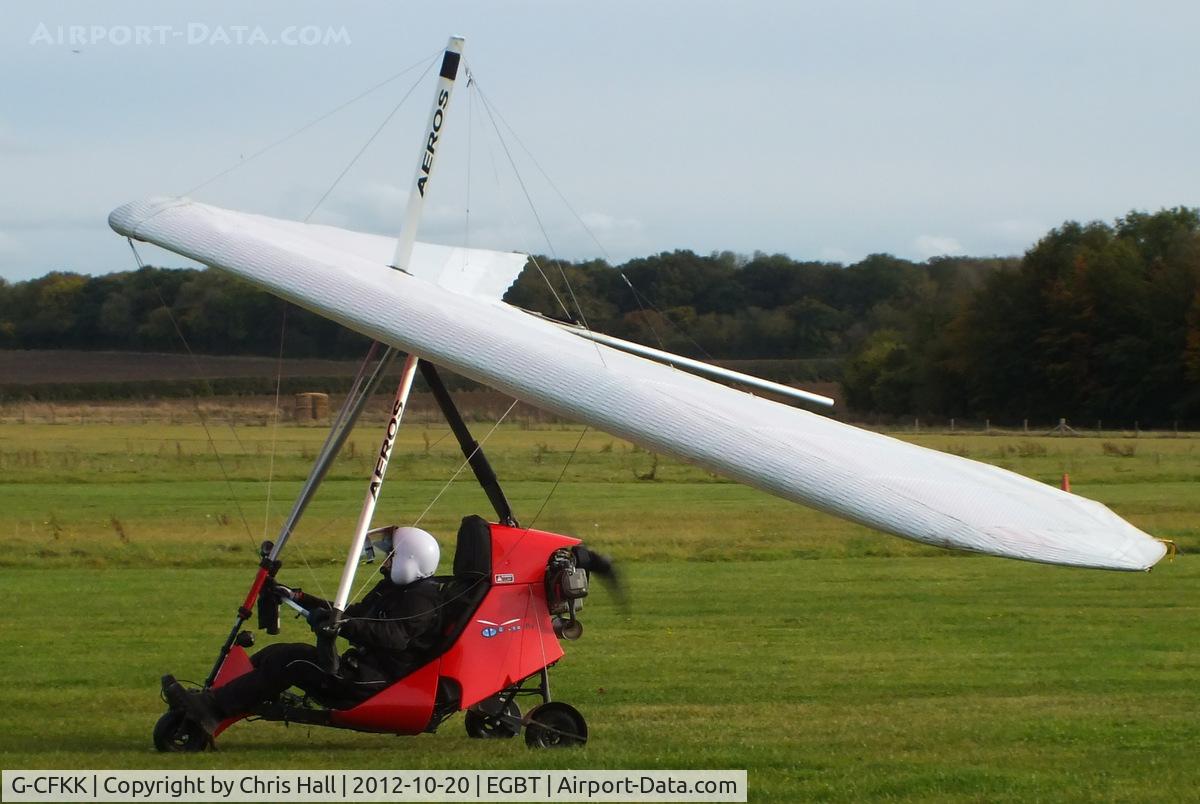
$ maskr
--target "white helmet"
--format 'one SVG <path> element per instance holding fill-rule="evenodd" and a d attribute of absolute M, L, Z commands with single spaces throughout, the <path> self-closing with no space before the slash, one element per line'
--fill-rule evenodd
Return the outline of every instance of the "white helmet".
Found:
<path fill-rule="evenodd" d="M 440 548 L 434 537 L 426 531 L 415 527 L 398 527 L 393 530 L 390 536 L 378 542 L 377 546 L 391 554 L 390 580 L 395 584 L 402 586 L 434 574 L 440 559 Z"/>

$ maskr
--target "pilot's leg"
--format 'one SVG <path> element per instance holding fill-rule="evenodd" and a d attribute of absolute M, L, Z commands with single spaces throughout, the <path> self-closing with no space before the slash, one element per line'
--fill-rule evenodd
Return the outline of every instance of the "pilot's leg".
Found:
<path fill-rule="evenodd" d="M 224 716 L 244 713 L 259 702 L 276 700 L 280 693 L 292 686 L 298 686 L 311 693 L 325 688 L 331 680 L 318 663 L 318 653 L 314 645 L 299 643 L 277 643 L 259 651 L 251 657 L 253 670 L 214 690 L 215 701 Z"/>

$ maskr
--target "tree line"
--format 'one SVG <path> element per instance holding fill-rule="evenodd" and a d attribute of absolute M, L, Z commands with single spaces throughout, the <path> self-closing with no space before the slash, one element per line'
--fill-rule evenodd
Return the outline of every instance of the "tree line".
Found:
<path fill-rule="evenodd" d="M 1159 420 L 1198 418 L 1200 404 L 1200 210 L 1179 208 L 1152 213 L 1132 212 L 1112 223 L 1066 223 L 1050 232 L 1021 258 L 937 257 L 921 264 L 879 253 L 852 264 L 792 260 L 787 255 L 666 252 L 613 266 L 603 261 L 562 262 L 536 256 L 506 294 L 507 302 L 555 317 L 584 321 L 597 330 L 702 359 L 827 359 L 823 365 L 837 366 L 849 406 L 861 412 L 1021 419 L 1069 415 L 1095 418 Z M 60 271 L 16 284 L 0 281 L 0 348 L 56 348 L 178 351 L 183 338 L 195 353 L 275 355 L 281 348 L 288 357 L 359 357 L 366 347 L 363 337 L 296 307 L 284 303 L 220 272 L 148 267 L 137 271 L 91 277 Z"/>
<path fill-rule="evenodd" d="M 871 332 L 845 363 L 843 383 L 850 407 L 892 414 L 920 412 L 1045 420 L 1060 416 L 1083 417 L 1089 426 L 1096 420 L 1172 422 L 1200 420 L 1200 209 L 1177 208 L 1154 213 L 1132 212 L 1110 224 L 1068 222 L 1046 234 L 1011 270 L 993 272 L 973 293 L 954 301 L 933 296 L 894 315 L 875 315 Z"/>

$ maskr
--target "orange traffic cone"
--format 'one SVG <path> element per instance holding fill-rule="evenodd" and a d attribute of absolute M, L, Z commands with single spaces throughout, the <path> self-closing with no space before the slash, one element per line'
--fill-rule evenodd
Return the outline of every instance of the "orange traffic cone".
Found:
<path fill-rule="evenodd" d="M 1071 490 L 1069 474 L 1067 473 L 1063 473 L 1061 487 L 1063 491 L 1070 492 Z"/>

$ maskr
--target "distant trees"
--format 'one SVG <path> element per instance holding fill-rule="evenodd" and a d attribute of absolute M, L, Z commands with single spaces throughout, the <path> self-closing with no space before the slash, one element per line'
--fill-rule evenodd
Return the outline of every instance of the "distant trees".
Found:
<path fill-rule="evenodd" d="M 0 283 L 0 348 L 54 348 L 180 351 L 180 331 L 194 352 L 218 354 L 274 354 L 278 352 L 284 303 L 221 272 L 147 267 L 136 271 L 92 277 L 56 272 L 26 282 Z M 287 352 L 294 357 L 360 355 L 366 346 L 363 337 L 295 307 L 288 313 Z"/>
<path fill-rule="evenodd" d="M 795 358 L 840 357 L 859 348 L 871 332 L 903 316 L 901 312 L 935 297 L 947 305 L 971 288 L 979 286 L 987 274 L 1015 266 L 1014 260 L 994 259 L 942 258 L 921 265 L 886 255 L 873 255 L 854 265 L 795 261 L 784 255 L 753 254 L 750 258 L 723 251 L 705 256 L 688 251 L 674 251 L 632 260 L 614 269 L 600 260 L 559 266 L 541 257 L 536 261 L 561 299 L 561 305 L 536 269 L 527 268 L 505 298 L 510 303 L 558 317 L 578 317 L 575 304 L 558 270 L 565 272 L 589 325 L 615 335 L 689 355 L 723 358 Z"/>
<path fill-rule="evenodd" d="M 1124 421 L 1194 419 L 1200 411 L 1200 210 L 1178 208 L 1150 214 L 1135 211 L 1111 224 L 1069 222 L 1053 230 L 1028 251 L 1015 270 L 993 272 L 976 291 L 957 298 L 916 304 L 903 310 L 890 328 L 876 330 L 847 361 L 844 387 L 852 406 L 889 413 L 933 413 L 1047 420 L 1060 415 Z"/>
<path fill-rule="evenodd" d="M 921 264 L 878 253 L 851 265 L 793 260 L 785 255 L 667 252 L 612 266 L 597 260 L 571 263 L 535 257 L 506 295 L 509 303 L 557 317 L 584 318 L 593 329 L 701 358 L 823 358 L 841 362 L 843 387 L 850 407 L 863 412 L 1046 420 L 1061 415 L 1126 421 L 1183 419 L 1200 417 L 1200 210 L 1177 208 L 1153 213 L 1133 212 L 1111 224 L 1067 222 L 1049 233 L 1021 258 L 938 257 Z M 57 272 L 27 282 L 0 282 L 0 348 L 178 350 L 178 328 L 194 351 L 221 354 L 276 354 L 282 329 L 283 303 L 223 273 L 145 268 L 140 271 L 93 277 Z M 295 357 L 353 357 L 365 350 L 364 338 L 302 310 L 288 308 L 286 354 Z"/>

